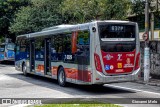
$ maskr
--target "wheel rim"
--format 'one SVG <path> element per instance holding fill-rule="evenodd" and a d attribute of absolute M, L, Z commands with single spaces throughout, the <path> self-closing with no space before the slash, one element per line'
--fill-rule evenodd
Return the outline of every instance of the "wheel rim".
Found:
<path fill-rule="evenodd" d="M 59 75 L 59 79 L 60 83 L 63 83 L 64 81 L 64 72 L 62 70 Z"/>

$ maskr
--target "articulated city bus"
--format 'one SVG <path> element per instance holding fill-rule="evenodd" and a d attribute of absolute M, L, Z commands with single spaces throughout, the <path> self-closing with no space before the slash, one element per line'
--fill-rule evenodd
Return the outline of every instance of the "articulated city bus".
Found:
<path fill-rule="evenodd" d="M 15 44 L 13 43 L 8 39 L 5 40 L 7 41 L 1 44 L 0 45 L 0 61 L 14 61 L 15 57 L 15 54 L 14 50 Z"/>
<path fill-rule="evenodd" d="M 88 23 L 73 25 L 61 25 L 53 27 L 47 28 L 39 32 L 32 33 L 18 36 L 16 41 L 16 45 L 15 68 L 20 71 L 22 71 L 24 75 L 33 74 L 50 78 L 57 79 L 60 86 L 65 86 L 66 82 L 78 84 L 97 84 L 102 85 L 106 83 L 119 82 L 134 81 L 139 79 L 140 75 L 140 53 L 139 32 L 137 23 L 126 21 L 121 21 L 111 20 L 109 21 L 96 21 Z"/>

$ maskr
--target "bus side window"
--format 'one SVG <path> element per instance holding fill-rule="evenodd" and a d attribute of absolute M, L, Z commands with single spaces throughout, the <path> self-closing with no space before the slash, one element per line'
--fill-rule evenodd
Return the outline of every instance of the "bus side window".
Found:
<path fill-rule="evenodd" d="M 30 41 L 28 39 L 26 42 L 27 47 L 26 48 L 27 55 L 27 59 L 29 59 L 30 53 Z"/>
<path fill-rule="evenodd" d="M 78 32 L 77 45 L 77 53 L 76 51 L 75 55 L 76 53 L 75 58 L 76 59 L 75 62 L 76 63 L 84 65 L 88 65 L 90 60 L 89 61 L 90 57 L 90 35 L 88 30 L 84 31 L 80 31 Z"/>
<path fill-rule="evenodd" d="M 70 32 L 71 33 L 67 33 L 64 35 L 63 44 L 63 50 L 64 56 L 63 57 L 63 61 L 67 63 L 71 63 L 74 62 L 74 53 L 72 53 L 72 42 L 71 44 L 72 40 L 72 33 Z"/>
<path fill-rule="evenodd" d="M 20 50 L 20 42 L 17 42 L 16 45 L 15 50 L 16 54 L 19 54 Z"/>
<path fill-rule="evenodd" d="M 44 60 L 44 39 L 42 38 L 38 38 L 37 40 L 36 38 L 35 45 L 35 54 L 36 58 L 34 59 L 39 60 Z"/>
<path fill-rule="evenodd" d="M 63 49 L 64 51 L 63 43 L 63 39 L 64 37 L 63 36 L 65 35 L 61 34 L 57 36 L 58 38 L 57 37 L 58 41 L 56 41 L 56 46 L 58 50 L 57 49 L 58 54 L 57 58 L 58 56 L 58 61 L 62 61 L 63 59 Z"/>
<path fill-rule="evenodd" d="M 20 44 L 20 52 L 26 52 L 26 40 L 22 40 Z"/>
<path fill-rule="evenodd" d="M 62 60 L 62 56 L 63 46 L 62 48 L 63 44 L 62 46 L 63 42 L 63 37 L 59 35 L 53 35 L 52 39 L 51 40 L 51 44 L 52 42 L 51 47 L 51 60 L 54 61 L 61 61 Z"/>
<path fill-rule="evenodd" d="M 20 50 L 20 46 L 17 46 L 16 51 L 17 52 L 21 51 Z"/>
<path fill-rule="evenodd" d="M 56 61 L 57 59 L 57 51 L 55 45 L 55 38 L 56 40 L 55 36 L 56 35 L 52 36 L 51 43 L 51 61 Z"/>

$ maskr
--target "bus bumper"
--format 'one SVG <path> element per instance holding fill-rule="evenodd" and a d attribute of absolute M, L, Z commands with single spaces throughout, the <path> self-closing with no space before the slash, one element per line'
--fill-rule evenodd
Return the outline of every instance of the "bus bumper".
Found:
<path fill-rule="evenodd" d="M 97 78 L 101 78 L 99 80 L 97 79 L 94 80 L 93 84 L 100 84 L 111 83 L 126 82 L 131 82 L 136 81 L 140 79 L 140 68 L 136 70 L 131 74 L 118 75 L 112 76 L 107 76 L 103 75 L 102 77 L 102 75 L 99 77 Z"/>

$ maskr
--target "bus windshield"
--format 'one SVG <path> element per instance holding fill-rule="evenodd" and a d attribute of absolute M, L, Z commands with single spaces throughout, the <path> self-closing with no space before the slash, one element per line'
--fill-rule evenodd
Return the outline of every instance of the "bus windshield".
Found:
<path fill-rule="evenodd" d="M 0 45 L 0 52 L 4 52 L 5 48 L 5 45 Z"/>
<path fill-rule="evenodd" d="M 13 44 L 8 44 L 7 47 L 8 50 L 14 50 L 15 45 Z"/>
<path fill-rule="evenodd" d="M 107 52 L 129 52 L 134 50 L 135 49 L 136 41 L 135 36 L 136 38 L 136 29 L 135 25 L 131 24 L 125 24 L 119 23 L 121 24 L 117 23 L 119 24 L 111 23 L 99 23 L 98 25 L 100 40 L 101 47 L 102 51 Z"/>

